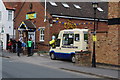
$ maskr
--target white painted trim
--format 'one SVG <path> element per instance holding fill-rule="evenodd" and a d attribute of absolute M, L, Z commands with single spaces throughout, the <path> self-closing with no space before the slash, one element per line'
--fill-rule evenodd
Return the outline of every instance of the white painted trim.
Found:
<path fill-rule="evenodd" d="M 70 18 L 74 19 L 85 20 L 90 20 L 94 21 L 94 19 L 90 18 L 84 18 L 76 17 L 64 16 L 56 15 L 52 15 L 52 17 L 54 17 L 65 18 L 72 19 Z M 99 21 L 102 21 L 105 22 L 103 21 L 107 22 L 109 20 L 99 19 Z M 98 20 L 97 18 L 96 20 Z"/>

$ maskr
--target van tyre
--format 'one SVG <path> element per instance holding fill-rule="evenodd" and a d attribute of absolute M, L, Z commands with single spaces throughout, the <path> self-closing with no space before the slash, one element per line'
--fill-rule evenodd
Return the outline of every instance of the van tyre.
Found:
<path fill-rule="evenodd" d="M 51 53 L 50 56 L 51 59 L 54 60 L 56 59 L 54 53 Z"/>
<path fill-rule="evenodd" d="M 75 55 L 72 55 L 71 59 L 72 63 L 75 63 Z"/>

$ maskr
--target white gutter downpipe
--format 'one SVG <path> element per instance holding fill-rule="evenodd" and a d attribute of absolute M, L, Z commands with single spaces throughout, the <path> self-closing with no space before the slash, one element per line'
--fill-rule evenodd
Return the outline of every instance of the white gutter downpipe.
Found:
<path fill-rule="evenodd" d="M 44 18 L 44 22 L 46 22 L 46 0 L 45 1 L 45 9 Z"/>

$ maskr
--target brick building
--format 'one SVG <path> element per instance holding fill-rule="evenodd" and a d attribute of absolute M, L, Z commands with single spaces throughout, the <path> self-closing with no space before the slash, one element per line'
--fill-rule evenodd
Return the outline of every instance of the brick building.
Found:
<path fill-rule="evenodd" d="M 36 45 L 36 49 L 37 47 L 39 51 L 48 51 L 49 49 L 48 43 L 51 39 L 52 35 L 56 35 L 58 34 L 60 30 L 71 28 L 87 28 L 91 30 L 89 31 L 92 31 L 94 26 L 93 21 L 94 23 L 93 12 L 93 8 L 91 3 L 83 2 L 75 2 L 77 3 L 66 2 L 67 4 L 59 2 L 57 3 L 47 2 L 47 6 L 46 7 L 47 11 L 46 15 L 47 14 L 46 18 L 47 20 L 48 21 L 44 22 L 45 16 L 45 8 L 44 3 L 38 2 L 32 2 L 34 3 L 26 2 L 20 2 L 22 3 L 17 3 L 16 11 L 15 12 L 15 16 L 14 20 L 15 22 L 14 24 L 16 32 L 16 38 L 19 38 L 20 36 L 20 32 L 18 31 L 18 27 L 22 27 L 19 25 L 22 25 L 22 22 L 27 21 L 35 25 L 35 31 L 32 31 L 33 32 L 35 33 L 34 37 Z M 113 9 L 111 9 L 113 4 L 105 2 L 104 3 L 100 2 L 99 4 L 99 8 L 97 11 L 97 28 L 96 26 L 97 32 L 97 36 L 98 40 L 96 43 L 96 58 L 98 63 L 102 63 L 109 64 L 118 65 L 118 47 L 114 47 L 114 50 L 113 47 L 118 45 L 118 41 L 117 40 L 119 35 L 117 33 L 117 32 L 115 33 L 113 29 L 114 29 L 115 25 L 108 25 L 108 19 L 112 18 L 115 16 L 109 17 L 112 15 L 113 15 L 111 10 L 115 10 Z M 26 14 L 30 12 L 35 12 L 36 14 L 36 18 L 29 20 L 28 18 L 26 21 Z M 89 48 L 92 52 L 92 41 L 91 37 L 92 35 L 90 32 L 89 37 Z M 32 35 L 28 33 L 31 33 L 31 29 L 28 25 L 29 29 L 30 30 L 26 30 L 23 32 L 28 32 L 27 35 Z M 112 33 L 113 31 L 116 35 L 117 34 L 115 38 L 114 38 L 110 35 L 115 35 Z M 111 39 L 116 39 L 114 40 L 111 43 Z M 117 30 L 115 30 L 118 31 L 118 27 L 116 24 Z M 115 15 L 118 14 L 117 11 Z M 26 39 L 26 36 L 23 36 L 23 38 L 25 37 Z M 118 19 L 118 16 L 114 17 L 116 18 L 117 17 Z M 117 5 L 114 6 L 118 7 Z M 27 25 L 26 23 L 25 25 Z M 114 43 L 116 44 L 113 44 Z"/>

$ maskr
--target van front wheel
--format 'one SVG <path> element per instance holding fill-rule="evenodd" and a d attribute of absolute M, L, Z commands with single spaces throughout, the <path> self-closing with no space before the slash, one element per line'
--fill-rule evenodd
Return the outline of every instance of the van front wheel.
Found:
<path fill-rule="evenodd" d="M 72 63 L 75 63 L 75 55 L 72 55 L 71 59 Z"/>
<path fill-rule="evenodd" d="M 56 59 L 54 53 L 51 53 L 50 56 L 51 59 L 54 60 Z"/>

